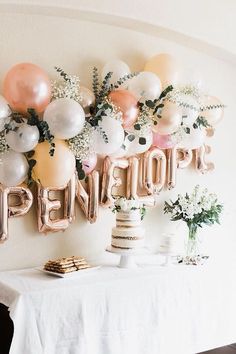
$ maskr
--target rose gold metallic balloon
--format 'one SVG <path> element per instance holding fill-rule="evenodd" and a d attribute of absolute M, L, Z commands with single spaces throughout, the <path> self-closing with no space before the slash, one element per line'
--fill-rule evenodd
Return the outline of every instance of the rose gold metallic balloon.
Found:
<path fill-rule="evenodd" d="M 91 223 L 92 223 L 96 222 L 98 214 L 99 204 L 99 173 L 98 171 L 94 171 L 88 175 L 88 190 L 86 190 L 80 180 L 77 181 L 77 185 L 76 194 L 79 204 L 87 220 Z"/>
<path fill-rule="evenodd" d="M 22 63 L 14 66 L 9 70 L 4 80 L 3 85 L 3 92 L 4 96 L 9 103 L 12 109 L 22 113 L 26 113 L 28 108 L 33 108 L 39 113 L 43 111 L 50 102 L 51 92 L 51 85 L 50 80 L 47 74 L 39 67 L 33 64 L 29 63 Z"/>
<path fill-rule="evenodd" d="M 124 170 L 128 168 L 129 164 L 128 160 L 124 158 L 116 159 L 112 159 L 108 156 L 104 159 L 103 164 L 102 186 L 101 195 L 101 202 L 102 206 L 107 207 L 111 207 L 109 206 L 113 205 L 114 199 L 112 191 L 113 187 L 119 187 L 122 183 L 121 178 L 117 177 L 114 173 L 115 169 L 119 168 Z"/>
<path fill-rule="evenodd" d="M 37 190 L 38 196 L 37 201 L 38 209 L 37 207 L 38 228 L 39 232 L 45 233 L 50 232 L 57 232 L 66 230 L 74 218 L 75 201 L 76 183 L 76 178 L 74 173 L 71 179 L 66 187 L 56 188 L 51 189 L 47 188 L 43 188 L 41 184 L 37 183 Z M 64 203 L 57 199 L 51 199 L 50 194 L 54 191 L 60 191 L 64 192 Z M 55 219 L 52 218 L 51 212 L 55 211 L 61 208 L 63 203 L 63 213 L 64 217 Z"/>
<path fill-rule="evenodd" d="M 0 243 L 4 242 L 8 237 L 8 218 L 11 217 L 23 216 L 28 212 L 32 205 L 33 201 L 33 196 L 31 192 L 28 188 L 23 186 L 13 187 L 9 187 L 5 188 L 0 184 Z M 9 197 L 12 195 L 18 197 L 20 201 L 15 205 L 9 205 Z"/>
<path fill-rule="evenodd" d="M 167 188 L 170 189 L 174 188 L 176 184 L 176 178 L 177 160 L 177 150 L 174 146 L 174 148 L 166 150 L 167 172 L 166 180 Z"/>
<path fill-rule="evenodd" d="M 202 145 L 202 146 L 194 150 L 195 156 L 195 166 L 196 170 L 204 174 L 210 171 L 214 170 L 214 163 L 210 162 L 206 162 L 205 155 L 210 152 L 207 146 L 206 145 Z"/>
<path fill-rule="evenodd" d="M 166 158 L 165 153 L 161 150 L 157 148 L 153 148 L 145 153 L 143 157 L 144 169 L 143 180 L 143 184 L 149 195 L 159 194 L 165 184 L 166 174 Z M 156 169 L 155 174 L 153 172 L 153 161 L 156 160 Z M 153 180 L 153 175 L 155 175 L 155 179 Z"/>
<path fill-rule="evenodd" d="M 117 90 L 111 92 L 108 97 L 112 102 L 122 113 L 123 122 L 123 126 L 124 128 L 128 128 L 132 126 L 135 122 L 137 120 L 139 111 L 137 103 L 137 98 L 134 96 L 135 95 L 127 90 Z"/>
<path fill-rule="evenodd" d="M 177 168 L 178 168 L 182 169 L 188 167 L 191 163 L 193 158 L 193 154 L 191 149 L 177 149 Z"/>
<path fill-rule="evenodd" d="M 145 190 L 145 185 L 143 185 L 145 173 L 144 164 L 144 154 L 141 158 L 135 157 L 130 157 L 128 160 L 128 165 L 126 187 L 126 198 L 128 199 L 133 198 L 139 200 L 142 204 L 146 206 L 151 207 L 155 206 L 156 202 L 156 199 L 154 195 L 147 194 Z"/>

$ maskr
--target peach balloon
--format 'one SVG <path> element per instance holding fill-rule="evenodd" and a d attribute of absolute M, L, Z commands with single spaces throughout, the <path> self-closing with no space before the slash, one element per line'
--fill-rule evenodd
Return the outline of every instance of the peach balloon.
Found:
<path fill-rule="evenodd" d="M 171 102 L 167 101 L 161 113 L 161 118 L 158 119 L 158 124 L 153 126 L 153 131 L 161 135 L 166 135 L 171 134 L 177 131 L 181 123 L 182 119 L 182 109 L 175 104 Z"/>
<path fill-rule="evenodd" d="M 50 144 L 46 141 L 41 143 L 36 146 L 35 150 L 34 159 L 36 160 L 36 164 L 33 169 L 33 177 L 36 181 L 41 183 L 44 188 L 58 188 L 66 186 L 73 174 L 75 170 L 75 158 L 68 146 L 67 143 L 62 140 L 55 139 L 55 151 L 52 157 L 49 154 Z"/>
<path fill-rule="evenodd" d="M 213 126 L 220 122 L 223 117 L 224 109 L 223 107 L 218 107 L 220 108 L 214 108 L 209 110 L 207 109 L 202 111 L 200 114 L 207 120 L 209 124 Z M 222 105 L 222 104 L 218 98 L 211 96 L 205 96 L 202 101 L 202 103 L 201 105 L 203 108 L 209 106 L 218 106 Z"/>
<path fill-rule="evenodd" d="M 176 83 L 178 79 L 180 70 L 179 65 L 175 58 L 171 55 L 169 54 L 163 53 L 153 57 L 145 63 L 144 71 L 149 71 L 154 73 L 158 76 L 161 81 L 163 89 L 172 84 L 172 85 Z"/>
<path fill-rule="evenodd" d="M 123 124 L 122 124 L 124 128 L 130 128 L 135 122 L 137 120 L 139 111 L 137 97 L 136 99 L 135 95 L 127 90 L 117 90 L 111 92 L 108 97 L 117 108 L 122 112 Z"/>
<path fill-rule="evenodd" d="M 26 113 L 28 108 L 34 108 L 38 113 L 43 112 L 47 105 L 49 104 L 51 96 L 51 85 L 50 80 L 47 74 L 39 67 L 33 64 L 29 63 L 22 63 L 14 66 L 9 70 L 4 80 L 3 85 L 3 94 L 9 103 L 12 109 L 22 113 Z"/>

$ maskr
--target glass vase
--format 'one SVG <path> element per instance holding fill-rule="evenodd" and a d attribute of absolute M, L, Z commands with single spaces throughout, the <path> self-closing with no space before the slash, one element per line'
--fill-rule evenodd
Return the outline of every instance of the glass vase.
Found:
<path fill-rule="evenodd" d="M 188 224 L 188 238 L 186 248 L 186 256 L 190 257 L 194 257 L 198 255 L 199 255 L 198 242 L 198 234 L 197 236 L 198 227 L 194 224 Z"/>

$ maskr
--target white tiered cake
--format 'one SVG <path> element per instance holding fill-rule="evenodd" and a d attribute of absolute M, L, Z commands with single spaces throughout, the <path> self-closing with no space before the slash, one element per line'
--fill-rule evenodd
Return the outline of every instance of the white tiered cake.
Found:
<path fill-rule="evenodd" d="M 124 211 L 122 210 L 116 213 L 116 227 L 112 228 L 112 237 L 111 246 L 117 250 L 127 250 L 138 249 L 144 247 L 144 242 L 145 230 L 141 226 L 141 217 L 140 210 L 138 209 L 136 210 Z"/>

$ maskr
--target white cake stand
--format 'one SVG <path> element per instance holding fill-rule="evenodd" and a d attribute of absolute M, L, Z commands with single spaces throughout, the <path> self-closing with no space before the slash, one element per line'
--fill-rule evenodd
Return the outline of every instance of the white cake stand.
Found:
<path fill-rule="evenodd" d="M 138 266 L 135 261 L 135 257 L 134 256 L 138 255 L 142 255 L 150 253 L 148 249 L 144 247 L 143 248 L 126 250 L 120 250 L 115 248 L 111 246 L 108 246 L 106 249 L 107 252 L 114 253 L 120 255 L 120 262 L 118 266 L 118 267 L 123 268 L 129 269 L 132 268 L 137 268 Z"/>

